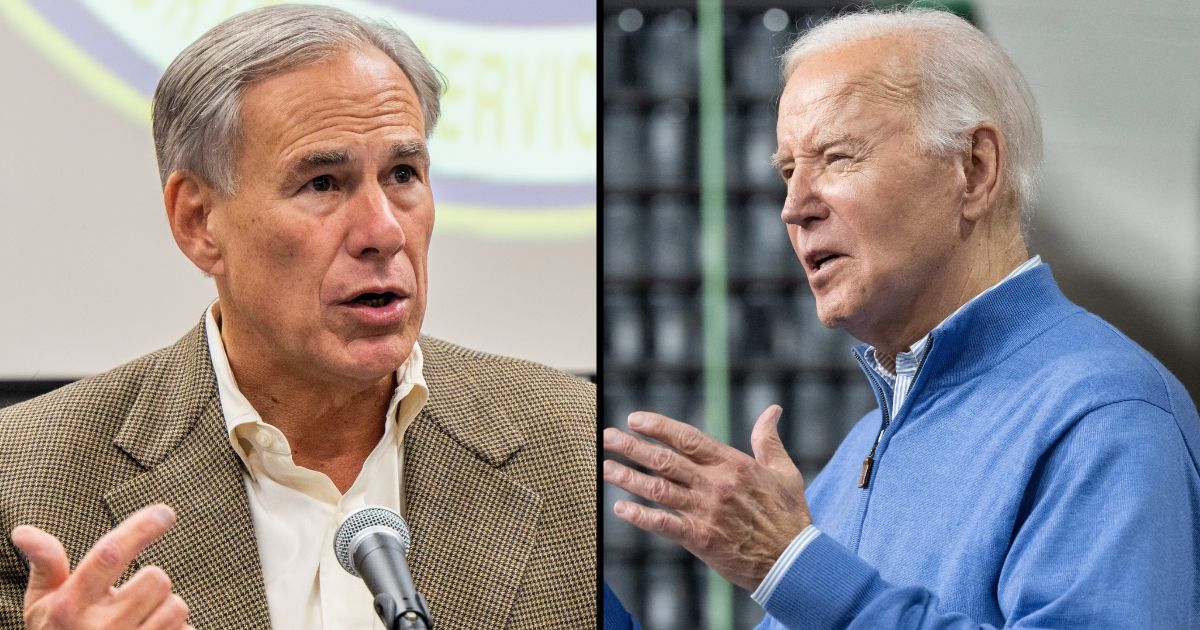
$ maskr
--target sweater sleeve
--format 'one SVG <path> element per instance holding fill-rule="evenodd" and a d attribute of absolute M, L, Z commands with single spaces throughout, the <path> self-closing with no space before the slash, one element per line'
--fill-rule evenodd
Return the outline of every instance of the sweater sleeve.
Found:
<path fill-rule="evenodd" d="M 618 598 L 605 581 L 603 585 L 603 630 L 643 630 L 638 622 L 624 607 Z"/>
<path fill-rule="evenodd" d="M 1048 449 L 1031 477 L 996 586 L 996 596 L 1009 628 L 1066 628 L 1157 629 L 1195 627 L 1198 622 L 1197 569 L 1200 565 L 1200 498 L 1196 466 L 1186 449 L 1173 414 L 1143 401 L 1126 401 L 1103 406 L 1083 416 Z M 850 629 L 951 629 L 990 628 L 960 614 L 942 612 L 937 595 L 918 585 L 896 585 L 884 580 L 877 570 L 825 534 L 812 541 L 782 577 L 763 606 L 769 615 L 759 628 Z M 964 514 L 962 527 L 970 527 L 970 514 Z"/>

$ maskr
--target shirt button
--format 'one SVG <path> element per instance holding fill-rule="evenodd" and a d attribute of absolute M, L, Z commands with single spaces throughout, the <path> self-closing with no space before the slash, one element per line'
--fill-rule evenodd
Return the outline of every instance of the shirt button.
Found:
<path fill-rule="evenodd" d="M 273 442 L 273 438 L 265 432 L 260 432 L 256 434 L 255 440 L 260 447 L 265 448 L 272 446 Z"/>

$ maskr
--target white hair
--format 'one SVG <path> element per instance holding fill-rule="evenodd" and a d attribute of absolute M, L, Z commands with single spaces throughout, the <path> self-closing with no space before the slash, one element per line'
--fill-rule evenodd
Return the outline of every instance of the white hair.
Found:
<path fill-rule="evenodd" d="M 822 23 L 801 35 L 782 56 L 782 68 L 785 84 L 797 65 L 808 56 L 849 43 L 885 36 L 912 35 L 921 43 L 914 65 L 919 87 L 913 101 L 917 132 L 925 150 L 937 156 L 966 152 L 970 145 L 969 131 L 983 123 L 993 124 L 1007 140 L 1007 154 L 1003 167 L 1008 175 L 1009 189 L 1021 213 L 1021 230 L 1026 235 L 1036 198 L 1042 157 L 1042 134 L 1036 103 L 1024 77 L 1008 56 L 982 32 L 962 18 L 945 11 L 911 7 L 902 7 L 891 10 L 873 10 L 844 14 Z"/>
<path fill-rule="evenodd" d="M 196 173 L 224 194 L 231 194 L 237 185 L 236 174 L 241 139 L 241 111 L 243 94 L 251 84 L 307 64 L 322 61 L 341 51 L 369 46 L 378 48 L 395 62 L 413 85 L 423 114 L 426 138 L 432 133 L 440 113 L 439 100 L 443 90 L 443 79 L 404 32 L 388 24 L 367 22 L 342 10 L 329 7 L 287 4 L 264 7 L 239 14 L 218 24 L 184 49 L 166 69 L 156 88 L 152 106 L 153 133 L 161 180 L 164 186 L 171 173 L 182 168 Z"/>

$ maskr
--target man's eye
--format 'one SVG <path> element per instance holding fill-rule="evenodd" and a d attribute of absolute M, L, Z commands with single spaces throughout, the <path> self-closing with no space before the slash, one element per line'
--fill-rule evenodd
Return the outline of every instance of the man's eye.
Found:
<path fill-rule="evenodd" d="M 830 153 L 826 155 L 826 164 L 833 164 L 841 161 L 850 159 L 849 155 L 838 153 Z"/>
<path fill-rule="evenodd" d="M 309 185 L 314 192 L 328 192 L 332 190 L 334 182 L 331 176 L 327 175 L 321 175 L 310 180 Z"/>
<path fill-rule="evenodd" d="M 398 165 L 393 170 L 393 175 L 396 182 L 401 184 L 410 182 L 415 177 L 416 173 L 415 169 L 413 167 L 406 165 Z"/>

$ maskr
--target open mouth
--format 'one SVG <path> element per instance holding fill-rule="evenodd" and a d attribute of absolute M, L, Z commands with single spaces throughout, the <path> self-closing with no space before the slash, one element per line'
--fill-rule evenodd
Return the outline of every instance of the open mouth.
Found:
<path fill-rule="evenodd" d="M 359 295 L 349 302 L 352 304 L 358 304 L 372 308 L 382 308 L 401 298 L 397 294 L 390 292 L 382 293 L 364 293 Z"/>
<path fill-rule="evenodd" d="M 819 271 L 825 264 L 841 256 L 837 254 L 829 254 L 813 260 L 813 267 L 815 271 Z"/>

